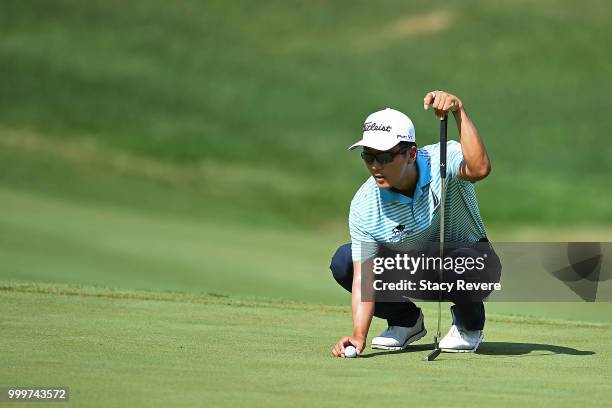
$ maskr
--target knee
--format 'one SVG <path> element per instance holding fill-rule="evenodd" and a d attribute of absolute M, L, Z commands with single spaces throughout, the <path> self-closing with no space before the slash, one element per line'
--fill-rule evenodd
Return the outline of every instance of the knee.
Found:
<path fill-rule="evenodd" d="M 458 260 L 463 258 L 463 260 L 470 259 L 485 259 L 483 268 L 469 268 L 463 264 L 462 269 L 459 273 L 456 269 L 443 270 L 443 281 L 455 284 L 453 290 L 445 295 L 445 300 L 450 301 L 456 304 L 465 304 L 483 302 L 494 290 L 488 286 L 484 289 L 460 289 L 458 284 L 460 280 L 472 284 L 478 284 L 477 288 L 484 284 L 499 283 L 501 274 L 501 264 L 496 254 L 492 251 L 479 252 L 471 248 L 460 248 L 449 253 L 448 256 Z"/>
<path fill-rule="evenodd" d="M 353 269 L 351 248 L 351 244 L 347 243 L 339 247 L 336 251 L 332 258 L 330 266 L 334 279 L 338 282 L 342 283 L 348 280 L 352 280 Z"/>

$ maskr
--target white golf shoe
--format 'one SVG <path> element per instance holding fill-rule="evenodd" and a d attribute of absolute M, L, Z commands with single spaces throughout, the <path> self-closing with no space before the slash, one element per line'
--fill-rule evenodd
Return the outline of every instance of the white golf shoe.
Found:
<path fill-rule="evenodd" d="M 475 352 L 484 338 L 484 334 L 482 330 L 474 330 L 472 331 L 466 330 L 453 324 L 447 335 L 440 341 L 439 346 L 442 351 L 447 352 Z"/>
<path fill-rule="evenodd" d="M 405 348 L 410 344 L 420 339 L 425 336 L 427 332 L 423 322 L 423 314 L 421 313 L 416 323 L 412 327 L 390 326 L 378 336 L 373 338 L 371 344 L 371 348 L 375 349 L 394 350 L 401 350 Z"/>

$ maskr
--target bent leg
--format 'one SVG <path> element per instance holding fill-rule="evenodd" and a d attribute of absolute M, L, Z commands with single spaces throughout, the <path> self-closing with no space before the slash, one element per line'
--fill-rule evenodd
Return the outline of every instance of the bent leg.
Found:
<path fill-rule="evenodd" d="M 486 318 L 484 305 L 483 301 L 490 295 L 491 291 L 484 291 L 477 293 L 461 293 L 454 296 L 451 300 L 455 304 L 451 307 L 451 311 L 453 324 L 468 330 L 483 330 Z M 488 246 L 484 251 L 482 249 L 474 254 L 474 250 L 465 248 L 454 252 L 461 255 L 478 256 L 482 256 L 487 259 L 486 268 L 480 272 L 466 272 L 459 277 L 469 282 L 482 282 L 491 283 L 500 281 L 501 273 L 501 263 L 498 256 L 488 244 L 482 244 Z M 452 252 L 449 256 L 454 256 Z"/>
<path fill-rule="evenodd" d="M 416 323 L 420 313 L 420 309 L 413 303 L 409 301 L 405 302 L 375 302 L 375 309 L 374 316 L 387 320 L 389 326 L 394 326 L 411 327 Z M 353 269 L 353 265 L 351 249 L 351 244 L 347 243 L 339 247 L 332 258 L 330 268 L 334 278 L 347 292 L 352 292 Z"/>

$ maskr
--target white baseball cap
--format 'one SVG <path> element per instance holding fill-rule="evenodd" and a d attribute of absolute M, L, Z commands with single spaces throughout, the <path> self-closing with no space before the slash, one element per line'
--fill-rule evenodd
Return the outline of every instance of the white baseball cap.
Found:
<path fill-rule="evenodd" d="M 363 136 L 361 140 L 349 147 L 348 151 L 360 146 L 368 147 L 376 150 L 383 151 L 389 150 L 400 142 L 415 142 L 415 131 L 414 126 L 410 118 L 401 112 L 390 108 L 385 109 L 373 113 L 367 117 L 363 126 Z"/>

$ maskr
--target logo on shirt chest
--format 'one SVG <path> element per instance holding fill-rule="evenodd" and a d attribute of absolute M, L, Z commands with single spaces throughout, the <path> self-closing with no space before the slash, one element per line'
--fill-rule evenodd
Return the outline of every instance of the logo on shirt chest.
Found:
<path fill-rule="evenodd" d="M 440 201 L 438 197 L 434 192 L 435 191 L 431 190 L 430 189 L 433 201 L 433 209 L 435 210 L 438 206 Z"/>
<path fill-rule="evenodd" d="M 392 236 L 394 237 L 401 234 L 405 229 L 405 225 L 401 224 L 397 226 L 392 230 Z"/>
<path fill-rule="evenodd" d="M 405 225 L 403 224 L 398 224 L 392 231 L 392 235 L 391 240 L 396 242 L 401 240 L 403 235 L 412 233 L 415 230 L 411 229 L 407 229 Z"/>
<path fill-rule="evenodd" d="M 414 203 L 415 207 L 412 213 L 412 218 L 401 223 L 394 227 L 387 239 L 390 242 L 400 243 L 406 240 L 419 239 L 427 239 L 423 234 L 427 231 L 431 229 L 431 224 L 433 220 L 440 203 L 440 199 L 433 190 L 430 190 L 430 201 L 427 200 L 427 195 L 422 196 L 419 200 Z"/>

